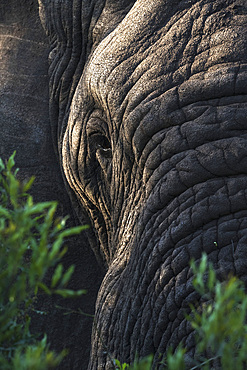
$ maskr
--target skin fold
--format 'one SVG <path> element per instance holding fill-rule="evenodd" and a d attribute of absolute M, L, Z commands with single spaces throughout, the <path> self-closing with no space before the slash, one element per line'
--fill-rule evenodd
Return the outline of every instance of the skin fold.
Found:
<path fill-rule="evenodd" d="M 50 38 L 50 113 L 65 179 L 76 211 L 81 220 L 87 220 L 91 225 L 90 244 L 99 262 L 106 272 L 98 294 L 89 369 L 112 369 L 109 355 L 122 361 L 132 362 L 137 354 L 141 357 L 154 352 L 154 368 L 170 345 L 176 347 L 181 340 L 188 349 L 186 361 L 189 366 L 194 350 L 193 333 L 183 314 L 198 297 L 192 287 L 192 276 L 189 264 L 191 258 L 199 260 L 202 252 L 206 252 L 213 263 L 220 279 L 226 279 L 229 274 L 235 274 L 245 281 L 247 277 L 246 247 L 247 231 L 247 113 L 246 79 L 247 73 L 247 27 L 246 2 L 242 0 L 201 0 L 69 1 L 40 0 L 40 18 Z"/>

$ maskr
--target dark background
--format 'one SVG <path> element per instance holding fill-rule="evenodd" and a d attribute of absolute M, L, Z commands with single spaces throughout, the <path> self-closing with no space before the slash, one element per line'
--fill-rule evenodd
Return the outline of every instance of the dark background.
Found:
<path fill-rule="evenodd" d="M 19 177 L 23 179 L 28 178 L 34 175 L 36 179 L 32 191 L 35 202 L 54 200 L 59 200 L 58 216 L 70 215 L 69 224 L 73 226 L 78 223 L 67 195 L 52 142 L 48 108 L 48 56 L 49 50 L 48 41 L 39 20 L 37 1 L 27 0 L 1 0 L 0 5 L 0 125 L 1 129 L 0 140 L 0 157 L 5 160 L 16 150 L 15 162 L 19 170 Z M 71 282 L 70 287 L 74 289 L 87 289 L 87 295 L 75 300 L 64 300 L 54 297 L 41 297 L 37 307 L 48 315 L 35 315 L 33 319 L 33 330 L 48 334 L 48 339 L 52 348 L 59 351 L 63 348 L 68 348 L 70 352 L 68 356 L 61 365 L 61 369 L 86 369 L 90 350 L 90 338 L 93 318 L 77 314 L 64 315 L 64 312 L 55 306 L 59 305 L 74 310 L 81 308 L 85 313 L 93 314 L 96 296 L 102 277 L 102 273 L 88 244 L 86 231 L 81 236 L 71 239 L 67 243 L 69 249 L 64 259 L 65 266 L 76 264 L 76 269 Z"/>

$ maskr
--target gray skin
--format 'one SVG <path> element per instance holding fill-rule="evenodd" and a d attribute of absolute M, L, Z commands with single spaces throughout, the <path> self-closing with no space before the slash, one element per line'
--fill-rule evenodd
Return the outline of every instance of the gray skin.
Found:
<path fill-rule="evenodd" d="M 69 214 L 71 218 L 66 222 L 71 226 L 78 224 L 78 220 L 73 214 L 73 210 L 61 176 L 60 165 L 55 154 L 52 136 L 52 127 L 49 120 L 49 92 L 48 65 L 49 43 L 40 21 L 38 1 L 29 0 L 0 0 L 0 125 L 1 129 L 0 142 L 0 156 L 4 161 L 16 150 L 15 162 L 19 169 L 18 176 L 23 180 L 35 175 L 35 181 L 32 188 L 32 194 L 35 202 L 55 200 L 59 202 L 57 216 L 63 217 Z M 42 334 L 46 333 L 53 350 L 60 351 L 64 348 L 69 349 L 69 354 L 61 365 L 61 369 L 87 369 L 90 350 L 89 346 L 93 321 L 91 317 L 73 314 L 65 316 L 64 311 L 57 309 L 57 305 L 70 309 L 75 310 L 79 307 L 85 312 L 93 314 L 98 287 L 102 279 L 102 273 L 91 250 L 88 245 L 86 234 L 82 233 L 81 239 L 75 238 L 65 241 L 68 249 L 64 263 L 65 269 L 72 264 L 77 265 L 71 283 L 71 289 L 87 289 L 88 294 L 76 300 L 63 300 L 58 297 L 46 297 L 42 296 L 36 306 L 38 310 L 46 312 L 46 315 L 33 314 L 32 330 Z"/>
<path fill-rule="evenodd" d="M 246 198 L 247 178 L 247 83 L 247 21 L 246 0 L 62 0 L 40 0 L 40 16 L 51 42 L 50 67 L 50 117 L 56 128 L 58 151 L 74 206 L 80 218 L 92 223 L 90 243 L 101 265 L 105 267 L 106 273 L 98 294 L 90 363 L 89 369 L 112 369 L 111 357 L 131 363 L 137 353 L 140 357 L 154 352 L 154 367 L 160 354 L 164 354 L 168 346 L 177 346 L 181 340 L 188 349 L 187 365 L 194 352 L 193 332 L 183 316 L 189 305 L 198 298 L 192 287 L 192 276 L 189 264 L 191 258 L 199 260 L 202 252 L 206 252 L 213 263 L 220 279 L 225 279 L 229 273 L 236 274 L 247 283 L 247 202 Z"/>

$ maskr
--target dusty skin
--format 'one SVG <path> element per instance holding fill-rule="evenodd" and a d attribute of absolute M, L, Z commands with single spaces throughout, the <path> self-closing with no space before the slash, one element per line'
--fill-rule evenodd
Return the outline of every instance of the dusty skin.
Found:
<path fill-rule="evenodd" d="M 122 362 L 132 362 L 137 352 L 141 357 L 153 352 L 156 365 L 159 357 L 172 344 L 175 348 L 182 339 L 188 349 L 187 364 L 194 353 L 194 340 L 191 330 L 184 317 L 184 312 L 197 297 L 192 287 L 192 274 L 188 264 L 191 258 L 199 260 L 203 251 L 207 253 L 221 279 L 225 279 L 229 273 L 235 274 L 247 283 L 247 201 L 246 197 L 247 179 L 247 3 L 243 0 L 39 0 L 39 15 L 46 35 L 42 35 L 49 49 L 49 114 L 53 140 L 62 170 L 66 189 L 72 202 L 72 207 L 80 221 L 91 224 L 88 240 L 99 265 L 104 270 L 104 278 L 98 292 L 95 314 L 96 327 L 93 331 L 89 370 L 112 369 L 108 354 Z M 76 370 L 83 355 L 78 352 L 74 361 Z M 76 331 L 78 340 L 84 333 Z"/>

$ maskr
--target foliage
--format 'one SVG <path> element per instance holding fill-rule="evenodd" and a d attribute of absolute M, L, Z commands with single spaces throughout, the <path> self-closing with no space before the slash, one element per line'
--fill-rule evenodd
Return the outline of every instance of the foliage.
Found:
<path fill-rule="evenodd" d="M 151 369 L 152 361 L 153 361 L 153 357 L 154 356 L 150 355 L 144 358 L 139 361 L 136 360 L 133 365 L 130 366 L 130 365 L 126 363 L 122 364 L 118 360 L 114 360 L 114 364 L 116 369 L 121 370 L 143 370 Z"/>
<path fill-rule="evenodd" d="M 226 282 L 221 282 L 216 279 L 216 274 L 211 265 L 208 266 L 207 257 L 204 253 L 198 268 L 192 261 L 192 268 L 195 275 L 194 284 L 195 289 L 200 293 L 205 303 L 202 310 L 198 307 L 192 307 L 192 311 L 193 315 L 190 319 L 192 327 L 196 330 L 197 336 L 197 356 L 201 355 L 208 349 L 213 355 L 213 359 L 218 359 L 223 369 L 228 370 L 236 368 L 239 369 L 245 369 L 247 364 L 247 327 L 246 323 L 247 303 L 247 297 L 245 290 L 244 283 L 235 277 L 230 277 Z M 207 362 L 204 368 L 209 368 L 208 360 L 204 359 L 203 362 Z M 198 364 L 197 368 L 202 368 L 201 364 Z M 207 276 L 206 282 L 204 277 Z"/>
<path fill-rule="evenodd" d="M 43 292 L 49 295 L 58 294 L 65 298 L 78 296 L 86 292 L 82 290 L 74 291 L 66 288 L 74 269 L 73 265 L 65 272 L 60 260 L 68 250 L 63 246 L 65 238 L 81 232 L 86 227 L 77 227 L 66 230 L 66 219 L 55 219 L 56 202 L 34 203 L 29 191 L 34 180 L 33 178 L 23 183 L 17 180 L 17 170 L 14 170 L 14 154 L 6 164 L 0 159 L 0 308 L 0 368 L 6 370 L 10 369 L 19 370 L 43 370 L 57 366 L 65 355 L 65 352 L 57 354 L 49 350 L 46 335 L 40 342 L 30 332 L 31 313 L 34 309 L 37 295 Z M 207 257 L 204 253 L 198 267 L 193 260 L 191 266 L 195 277 L 193 281 L 194 287 L 200 294 L 202 303 L 191 306 L 191 315 L 187 317 L 195 331 L 196 343 L 195 363 L 191 369 L 208 369 L 214 360 L 218 361 L 222 369 L 227 370 L 236 368 L 241 370 L 247 368 L 247 327 L 246 323 L 247 301 L 244 284 L 234 276 L 223 282 L 217 280 L 215 271 L 207 261 Z M 181 370 L 185 369 L 184 357 L 186 349 L 180 344 L 174 353 L 170 348 L 163 363 L 164 368 L 170 370 Z M 118 360 L 112 360 L 116 369 L 123 370 L 148 370 L 152 368 L 153 357 L 151 355 L 131 365 L 125 363 L 121 364 Z M 55 269 L 51 277 L 49 285 L 43 281 L 51 267 Z"/>
<path fill-rule="evenodd" d="M 185 368 L 184 355 L 186 351 L 185 347 L 184 349 L 181 343 L 178 347 L 174 352 L 171 348 L 168 349 L 167 354 L 165 361 L 162 362 L 165 363 L 166 363 L 166 368 L 170 370 L 184 370 Z"/>
<path fill-rule="evenodd" d="M 200 369 L 209 369 L 214 360 L 218 361 L 220 368 L 224 370 L 243 369 L 247 369 L 247 327 L 246 323 L 247 305 L 247 297 L 243 282 L 235 277 L 230 277 L 226 282 L 221 282 L 216 278 L 216 274 L 211 264 L 208 263 L 206 254 L 203 254 L 200 262 L 198 266 L 192 260 L 191 265 L 194 275 L 193 283 L 195 290 L 200 293 L 203 304 L 200 304 L 191 306 L 191 315 L 187 317 L 195 331 L 196 339 L 196 351 L 194 360 L 195 362 L 191 370 Z M 182 370 L 186 368 L 184 358 L 186 350 L 180 343 L 174 354 L 171 348 L 168 350 L 165 361 L 163 363 L 163 368 L 170 370 Z M 125 364 L 123 365 L 116 361 L 116 369 L 143 370 L 150 370 L 153 364 L 149 363 L 139 368 L 136 363 L 131 367 Z M 209 357 L 205 355 L 206 352 L 212 355 Z M 146 359 L 151 359 L 151 356 Z"/>
<path fill-rule="evenodd" d="M 82 290 L 74 291 L 66 288 L 74 269 L 73 265 L 65 272 L 60 260 L 68 250 L 64 246 L 64 238 L 80 233 L 85 227 L 77 227 L 66 229 L 66 219 L 55 219 L 56 202 L 46 202 L 34 204 L 32 196 L 28 193 L 35 178 L 25 182 L 18 181 L 16 176 L 18 171 L 13 169 L 15 163 L 13 154 L 5 165 L 0 158 L 0 298 L 0 369 L 39 370 L 56 367 L 66 353 L 56 354 L 48 349 L 46 336 L 39 342 L 30 332 L 31 313 L 34 307 L 37 294 L 43 292 L 47 294 L 58 294 L 64 297 L 76 297 L 86 292 Z M 50 281 L 49 286 L 44 282 L 44 278 L 51 267 L 55 269 Z"/>

